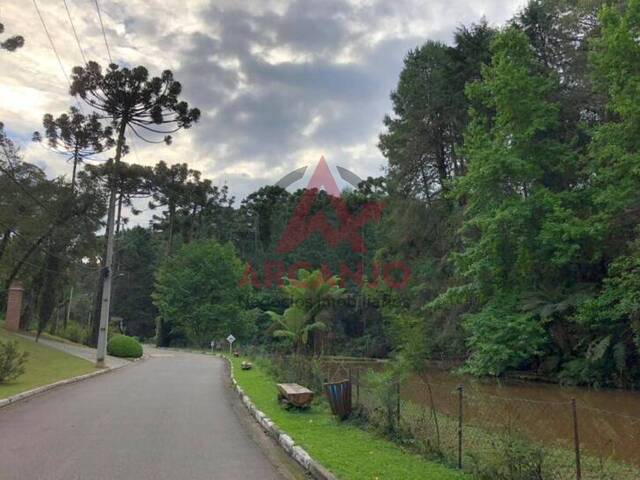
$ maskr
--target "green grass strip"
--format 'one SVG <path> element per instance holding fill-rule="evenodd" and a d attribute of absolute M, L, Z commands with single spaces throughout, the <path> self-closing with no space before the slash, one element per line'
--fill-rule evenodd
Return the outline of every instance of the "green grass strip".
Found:
<path fill-rule="evenodd" d="M 0 400 L 16 394 L 65 379 L 96 371 L 94 365 L 86 360 L 11 334 L 0 327 L 0 341 L 14 340 L 18 342 L 18 350 L 30 352 L 25 368 L 25 373 L 16 379 L 0 385 Z"/>
<path fill-rule="evenodd" d="M 394 443 L 355 426 L 337 422 L 324 405 L 314 405 L 310 410 L 303 412 L 293 410 L 287 411 L 278 404 L 275 381 L 258 366 L 254 365 L 252 370 L 244 371 L 239 368 L 243 358 L 233 358 L 235 379 L 257 407 L 289 435 L 313 457 L 342 480 L 356 479 L 415 480 L 455 480 L 469 478 L 463 474 L 436 463 L 427 461 L 420 456 L 406 451 Z"/>

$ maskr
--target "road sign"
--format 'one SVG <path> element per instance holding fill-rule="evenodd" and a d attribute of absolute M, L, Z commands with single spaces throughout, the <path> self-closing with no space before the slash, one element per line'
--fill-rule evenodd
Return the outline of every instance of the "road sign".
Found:
<path fill-rule="evenodd" d="M 231 334 L 225 339 L 229 342 L 229 353 L 231 357 L 232 351 L 232 346 L 233 342 L 237 339 Z"/>

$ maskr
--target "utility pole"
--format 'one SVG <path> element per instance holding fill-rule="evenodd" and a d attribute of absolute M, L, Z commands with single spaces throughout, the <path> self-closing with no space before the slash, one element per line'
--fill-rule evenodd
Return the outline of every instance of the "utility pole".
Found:
<path fill-rule="evenodd" d="M 111 290 L 113 274 L 114 238 L 115 211 L 118 179 L 118 169 L 125 137 L 125 132 L 127 123 L 126 119 L 122 118 L 119 128 L 118 142 L 114 159 L 114 164 L 110 182 L 110 193 L 108 211 L 108 217 L 106 234 L 107 250 L 107 254 L 104 269 L 102 270 L 103 282 L 102 301 L 97 345 L 96 364 L 97 368 L 104 368 L 105 361 L 107 337 L 110 314 Z"/>

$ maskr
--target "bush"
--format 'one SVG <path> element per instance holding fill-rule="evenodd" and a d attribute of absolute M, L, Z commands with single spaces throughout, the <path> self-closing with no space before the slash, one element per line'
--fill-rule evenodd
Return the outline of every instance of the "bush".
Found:
<path fill-rule="evenodd" d="M 127 358 L 138 358 L 142 356 L 143 352 L 142 346 L 135 338 L 123 335 L 116 335 L 107 343 L 107 353 L 113 356 Z"/>
<path fill-rule="evenodd" d="M 517 300 L 513 297 L 504 295 L 496 297 L 479 312 L 468 316 L 464 323 L 470 334 L 468 341 L 472 353 L 466 364 L 465 371 L 478 376 L 498 376 L 511 369 L 521 368 L 542 353 L 549 340 L 548 336 L 542 324 L 535 316 L 518 311 Z"/>
<path fill-rule="evenodd" d="M 28 352 L 20 352 L 18 349 L 18 343 L 15 341 L 8 341 L 6 342 L 0 342 L 0 383 L 12 380 L 22 375 L 25 371 L 24 365 L 28 356 Z"/>
<path fill-rule="evenodd" d="M 255 357 L 256 363 L 268 372 L 278 383 L 297 383 L 306 387 L 316 392 L 316 398 L 322 398 L 323 384 L 325 380 L 320 363 L 317 359 L 298 355 L 285 356 L 277 355 L 271 355 L 267 356 L 259 356 Z"/>
<path fill-rule="evenodd" d="M 88 337 L 89 333 L 87 328 L 80 325 L 80 324 L 73 322 L 69 322 L 65 329 L 61 331 L 58 335 L 66 339 L 76 343 L 84 343 Z"/>

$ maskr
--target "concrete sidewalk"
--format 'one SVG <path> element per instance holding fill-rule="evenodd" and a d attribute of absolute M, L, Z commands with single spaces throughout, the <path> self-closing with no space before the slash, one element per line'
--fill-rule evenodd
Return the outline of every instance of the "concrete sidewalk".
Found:
<path fill-rule="evenodd" d="M 96 357 L 96 349 L 82 345 L 53 340 L 48 338 L 40 337 L 37 343 L 52 348 L 53 348 L 90 361 L 95 363 Z M 107 355 L 105 359 L 105 365 L 109 368 L 114 368 L 128 364 L 131 361 L 124 359 Z M 29 335 L 19 334 L 22 338 L 36 342 L 35 341 L 35 337 Z"/>

